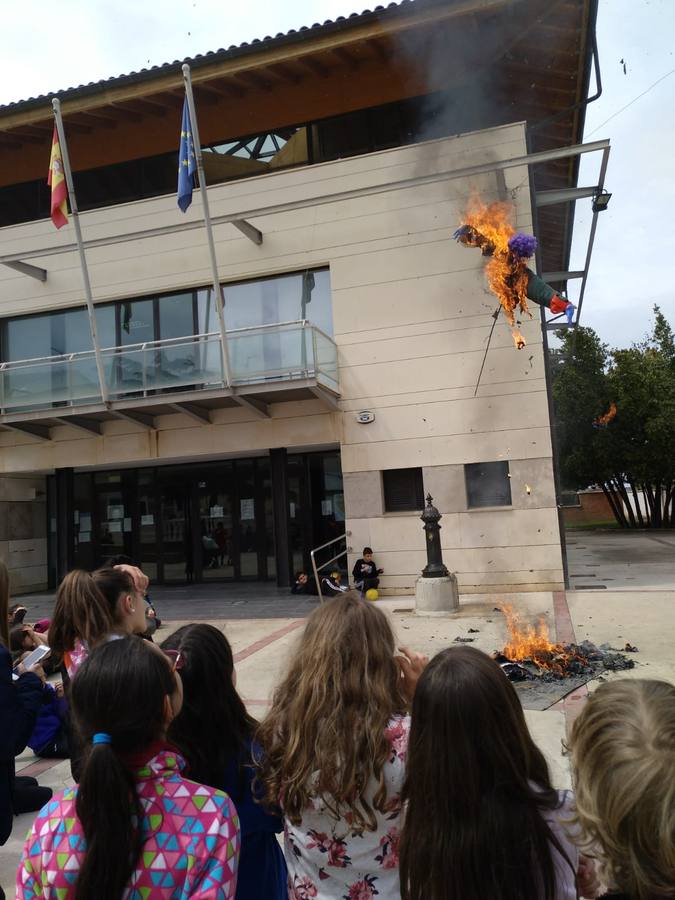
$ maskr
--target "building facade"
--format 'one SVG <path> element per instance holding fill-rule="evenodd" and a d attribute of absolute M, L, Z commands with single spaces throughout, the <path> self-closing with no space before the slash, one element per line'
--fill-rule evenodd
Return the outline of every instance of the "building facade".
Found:
<path fill-rule="evenodd" d="M 385 593 L 410 593 L 426 559 L 419 515 L 428 492 L 442 513 L 444 559 L 466 593 L 561 588 L 564 579 L 541 321 L 522 323 L 527 349 L 517 352 L 505 323 L 497 323 L 479 382 L 496 300 L 486 290 L 482 258 L 461 248 L 450 238 L 471 196 L 512 202 L 515 227 L 541 236 L 544 268 L 566 269 L 570 224 L 567 212 L 534 221 L 534 175 L 524 158 L 534 151 L 528 99 L 493 110 L 458 111 L 447 98 L 446 73 L 418 72 L 392 34 L 410 41 L 495 23 L 450 2 L 402 6 L 220 56 L 193 69 L 202 128 L 219 278 L 224 294 L 224 342 L 220 331 L 198 190 L 185 216 L 177 208 L 173 189 L 181 99 L 179 77 L 173 68 L 62 95 L 89 266 L 104 384 L 101 392 L 72 226 L 56 231 L 44 211 L 45 194 L 36 172 L 48 163 L 39 129 L 49 114 L 47 98 L 0 108 L 0 155 L 7 160 L 29 136 L 28 153 L 0 191 L 5 203 L 0 254 L 0 500 L 6 510 L 0 553 L 9 563 L 15 591 L 48 587 L 71 566 L 94 567 L 112 554 L 129 554 L 157 582 L 268 580 L 287 585 L 293 571 L 308 566 L 310 549 L 349 534 L 350 564 L 365 544 L 374 547 Z M 570 35 L 580 44 L 570 70 L 575 96 L 587 89 L 593 4 L 568 3 Z M 576 110 L 552 125 L 558 148 L 577 141 L 583 121 Z M 551 161 L 543 187 L 575 185 L 575 167 Z M 246 123 L 217 120 L 235 101 L 249 100 Z M 552 91 L 548 107 L 535 113 L 538 120 L 566 107 L 566 97 Z M 243 219 L 262 233 L 260 244 L 232 225 Z M 551 46 L 538 50 L 544 73 Z M 272 101 L 283 92 L 285 111 L 277 112 Z M 154 104 L 157 129 L 145 129 Z M 131 150 L 127 132 L 142 140 Z"/>

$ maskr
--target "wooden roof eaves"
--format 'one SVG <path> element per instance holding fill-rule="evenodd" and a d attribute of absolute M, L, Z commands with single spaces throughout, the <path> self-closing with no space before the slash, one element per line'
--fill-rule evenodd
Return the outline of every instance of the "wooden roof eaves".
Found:
<path fill-rule="evenodd" d="M 391 40 L 392 36 L 417 28 L 472 14 L 484 14 L 494 12 L 508 5 L 513 0 L 466 0 L 462 2 L 418 8 L 407 6 L 379 12 L 366 20 L 336 22 L 325 32 L 286 35 L 261 48 L 256 45 L 247 45 L 245 50 L 223 51 L 221 59 L 215 61 L 208 57 L 191 60 L 193 84 L 243 72 L 250 72 L 280 63 L 288 63 L 339 47 L 345 48 L 356 43 L 381 39 Z M 108 81 L 60 92 L 63 115 L 144 97 L 182 87 L 181 61 L 158 70 L 120 77 L 112 82 Z M 51 98 L 58 94 L 51 94 L 46 97 L 21 103 L 22 109 L 0 109 L 0 132 L 51 117 Z"/>

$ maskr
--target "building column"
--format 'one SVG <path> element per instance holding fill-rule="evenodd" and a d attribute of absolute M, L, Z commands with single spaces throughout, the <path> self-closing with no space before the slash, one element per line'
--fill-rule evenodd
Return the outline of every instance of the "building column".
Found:
<path fill-rule="evenodd" d="M 290 563 L 288 488 L 287 479 L 287 448 L 276 448 L 270 450 L 272 493 L 277 585 L 281 587 L 290 587 L 291 568 Z"/>
<path fill-rule="evenodd" d="M 61 581 L 64 576 L 72 569 L 74 556 L 74 531 L 73 514 L 74 510 L 73 495 L 73 468 L 60 468 L 55 470 L 56 500 L 56 522 L 57 528 L 56 567 L 57 583 Z"/>

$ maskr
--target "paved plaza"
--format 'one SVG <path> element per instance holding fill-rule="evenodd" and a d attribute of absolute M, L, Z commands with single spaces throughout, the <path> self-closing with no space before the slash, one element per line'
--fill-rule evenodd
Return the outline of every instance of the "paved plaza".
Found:
<path fill-rule="evenodd" d="M 413 615 L 413 597 L 377 601 L 392 619 L 399 642 L 431 656 L 459 638 L 473 638 L 473 645 L 489 653 L 503 647 L 505 635 L 504 616 L 494 607 L 507 600 L 528 620 L 544 615 L 554 636 L 565 642 L 585 639 L 622 648 L 627 641 L 638 647 L 633 670 L 603 677 L 649 677 L 675 680 L 675 656 L 672 645 L 675 634 L 675 553 L 675 539 L 671 533 L 653 536 L 576 532 L 570 542 L 572 573 L 583 562 L 597 577 L 580 584 L 598 582 L 596 588 L 555 593 L 541 592 L 463 596 L 459 612 L 442 618 L 423 618 Z M 235 652 L 239 689 L 253 715 L 260 718 L 266 711 L 273 691 L 308 613 L 318 601 L 292 597 L 285 591 L 257 586 L 203 586 L 156 589 L 151 593 L 165 622 L 157 636 L 160 640 L 185 621 L 208 620 L 226 632 Z M 561 746 L 567 729 L 594 683 L 590 683 L 546 710 L 525 710 L 533 736 L 549 760 L 557 787 L 570 786 L 569 768 Z M 70 783 L 69 763 L 37 760 L 29 750 L 17 760 L 17 770 L 40 777 L 40 782 L 57 790 Z M 1 854 L 0 883 L 11 897 L 14 874 L 31 814 L 17 818 L 13 833 Z M 53 597 L 42 595 L 23 599 L 32 613 L 49 614 Z M 646 583 L 626 582 L 629 567 Z"/>

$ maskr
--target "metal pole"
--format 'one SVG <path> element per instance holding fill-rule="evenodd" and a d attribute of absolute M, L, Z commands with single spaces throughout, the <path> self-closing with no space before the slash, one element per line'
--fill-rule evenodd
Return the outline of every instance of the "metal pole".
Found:
<path fill-rule="evenodd" d="M 487 343 L 482 362 L 478 378 L 474 392 L 474 397 L 476 397 L 482 376 L 494 329 L 502 307 L 501 308 L 501 303 L 492 314 L 493 321 Z"/>
<path fill-rule="evenodd" d="M 193 144 L 196 158 L 199 184 L 203 206 L 204 220 L 206 228 L 213 282 L 213 287 L 218 315 L 224 373 L 226 385 L 232 387 L 224 314 L 224 305 L 222 288 L 219 279 L 217 262 L 208 197 L 206 180 L 203 167 L 203 161 L 189 65 L 185 63 L 182 67 L 183 75 L 192 131 Z"/>
<path fill-rule="evenodd" d="M 95 357 L 101 397 L 104 403 L 108 404 L 108 391 L 104 373 L 102 358 L 98 340 L 95 314 L 92 297 L 91 286 L 79 219 L 79 214 L 69 158 L 59 99 L 53 98 L 52 103 L 56 127 L 60 145 L 65 178 L 70 204 L 81 268 L 91 336 Z"/>

